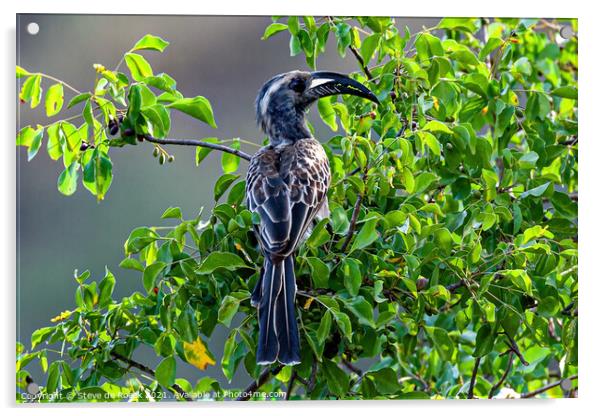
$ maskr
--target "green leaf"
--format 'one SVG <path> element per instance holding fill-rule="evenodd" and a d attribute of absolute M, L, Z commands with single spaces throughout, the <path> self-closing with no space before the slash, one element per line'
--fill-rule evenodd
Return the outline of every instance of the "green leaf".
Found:
<path fill-rule="evenodd" d="M 99 287 L 99 292 L 100 292 L 98 300 L 98 304 L 100 308 L 102 308 L 108 305 L 112 302 L 111 296 L 112 296 L 115 284 L 115 278 L 113 274 L 107 269 L 106 274 L 102 281 L 100 282 Z"/>
<path fill-rule="evenodd" d="M 418 35 L 415 43 L 417 52 L 418 62 L 421 64 L 425 64 L 432 60 L 434 56 L 444 56 L 445 52 L 441 43 L 440 39 L 428 33 L 422 33 Z"/>
<path fill-rule="evenodd" d="M 370 245 L 379 238 L 379 233 L 375 230 L 378 223 L 378 218 L 374 217 L 366 221 L 363 225 L 360 231 L 355 238 L 350 250 L 350 253 L 356 250 L 365 248 Z"/>
<path fill-rule="evenodd" d="M 42 126 L 38 126 L 38 128 L 34 132 L 33 136 L 29 145 L 28 154 L 28 161 L 32 160 L 38 152 L 42 142 L 43 135 L 44 129 Z"/>
<path fill-rule="evenodd" d="M 360 324 L 369 326 L 373 328 L 375 327 L 373 315 L 373 309 L 371 305 L 361 296 L 357 296 L 351 300 L 344 303 L 350 311 L 356 316 Z"/>
<path fill-rule="evenodd" d="M 315 249 L 321 246 L 330 240 L 330 236 L 328 230 L 327 232 L 326 226 L 328 222 L 328 218 L 324 218 L 326 219 L 321 220 L 318 224 L 314 226 L 312 233 L 306 241 L 306 245 L 311 248 Z"/>
<path fill-rule="evenodd" d="M 227 174 L 235 171 L 238 169 L 240 162 L 240 157 L 234 154 L 226 152 L 223 152 L 221 162 L 223 172 Z M 236 150 L 240 150 L 240 138 L 236 138 L 232 140 L 231 148 Z"/>
<path fill-rule="evenodd" d="M 529 196 L 538 197 L 542 196 L 548 189 L 550 185 L 550 181 L 543 184 L 528 190 L 522 193 L 520 196 L 521 199 L 525 198 Z"/>
<path fill-rule="evenodd" d="M 143 273 L 143 284 L 145 289 L 149 294 L 157 285 L 157 280 L 160 274 L 165 270 L 166 264 L 162 262 L 157 262 L 152 264 L 151 264 L 146 267 Z"/>
<path fill-rule="evenodd" d="M 419 133 L 422 139 L 426 144 L 433 154 L 440 156 L 441 154 L 441 146 L 437 138 L 431 133 L 424 131 L 419 132 Z"/>
<path fill-rule="evenodd" d="M 76 105 L 80 103 L 89 99 L 92 95 L 92 94 L 88 92 L 84 92 L 86 93 L 79 94 L 72 98 L 69 102 L 67 106 L 67 108 L 71 108 Z"/>
<path fill-rule="evenodd" d="M 489 83 L 488 79 L 482 74 L 475 72 L 467 75 L 462 78 L 462 85 L 469 90 L 476 93 L 484 98 L 487 98 L 487 91 Z"/>
<path fill-rule="evenodd" d="M 59 175 L 57 186 L 59 191 L 63 194 L 68 196 L 73 194 L 77 188 L 77 184 L 79 165 L 78 161 L 74 161 Z"/>
<path fill-rule="evenodd" d="M 144 271 L 144 267 L 142 265 L 137 259 L 133 258 L 126 258 L 120 262 L 119 267 L 126 269 L 136 270 L 142 272 Z"/>
<path fill-rule="evenodd" d="M 342 260 L 341 265 L 341 269 L 343 273 L 344 285 L 347 290 L 351 296 L 356 296 L 358 295 L 362 280 L 362 276 L 360 268 L 361 264 L 358 259 L 349 258 L 347 257 Z"/>
<path fill-rule="evenodd" d="M 329 126 L 332 131 L 338 131 L 338 126 L 336 120 L 336 114 L 333 107 L 329 97 L 319 99 L 317 105 L 319 114 L 323 122 L 328 126 Z"/>
<path fill-rule="evenodd" d="M 169 113 L 165 106 L 160 104 L 155 104 L 141 109 L 143 115 L 151 122 L 152 126 L 151 134 L 157 138 L 162 138 L 166 137 L 169 133 L 171 125 L 171 122 Z"/>
<path fill-rule="evenodd" d="M 449 29 L 466 31 L 472 33 L 476 31 L 476 27 L 475 22 L 478 19 L 462 18 L 443 18 L 439 23 L 437 27 L 440 29 Z"/>
<path fill-rule="evenodd" d="M 208 147 L 197 146 L 196 151 L 196 156 L 195 163 L 196 161 L 196 166 L 200 165 L 202 162 L 209 154 L 213 149 L 212 149 Z M 217 138 L 212 137 L 210 138 L 206 138 L 201 140 L 201 142 L 212 143 L 217 144 L 221 142 L 221 140 Z"/>
<path fill-rule="evenodd" d="M 330 335 L 331 331 L 332 319 L 332 315 L 329 313 L 324 313 L 320 321 L 320 324 L 316 333 L 320 345 L 323 345 L 326 340 L 326 338 Z"/>
<path fill-rule="evenodd" d="M 17 135 L 16 140 L 16 144 L 17 146 L 21 146 L 30 147 L 37 130 L 34 130 L 31 126 L 27 126 L 22 129 L 21 129 Z"/>
<path fill-rule="evenodd" d="M 311 269 L 311 276 L 314 286 L 318 288 L 327 288 L 330 275 L 330 270 L 328 266 L 320 259 L 316 257 L 309 257 L 306 259 Z"/>
<path fill-rule="evenodd" d="M 124 250 L 126 255 L 136 253 L 143 249 L 158 239 L 159 235 L 153 230 L 147 227 L 140 227 L 133 230 L 130 234 L 124 245 Z"/>
<path fill-rule="evenodd" d="M 479 329 L 477 333 L 475 344 L 475 349 L 473 353 L 473 357 L 482 357 L 492 351 L 495 342 L 496 334 L 494 330 L 491 325 L 487 323 L 482 325 Z"/>
<path fill-rule="evenodd" d="M 31 346 L 32 350 L 45 341 L 56 331 L 56 327 L 44 327 L 35 330 L 31 336 Z"/>
<path fill-rule="evenodd" d="M 143 81 L 147 77 L 153 76 L 152 68 L 145 58 L 138 54 L 132 53 L 126 53 L 125 56 L 125 62 L 129 69 L 133 79 L 136 81 Z"/>
<path fill-rule="evenodd" d="M 169 45 L 169 42 L 164 40 L 160 37 L 149 34 L 147 34 L 137 42 L 131 50 L 131 51 L 142 50 L 153 50 L 163 52 L 165 48 Z"/>
<path fill-rule="evenodd" d="M 567 86 L 563 86 L 563 87 L 556 88 L 551 91 L 550 94 L 556 96 L 571 99 L 577 100 L 578 98 L 578 92 L 576 87 Z"/>
<path fill-rule="evenodd" d="M 364 39 L 360 48 L 360 54 L 363 60 L 364 64 L 369 64 L 373 55 L 376 50 L 381 36 L 380 34 L 373 34 L 368 36 Z"/>
<path fill-rule="evenodd" d="M 89 161 L 84 165 L 84 172 L 83 185 L 94 195 L 96 195 L 98 200 L 103 200 L 105 195 L 109 188 L 112 182 L 112 163 L 108 156 L 96 149 L 95 148 Z"/>
<path fill-rule="evenodd" d="M 324 373 L 329 391 L 333 394 L 339 397 L 345 397 L 346 394 L 349 387 L 349 378 L 347 374 L 341 369 L 332 361 L 325 359 L 322 364 L 322 370 Z"/>
<path fill-rule="evenodd" d="M 484 188 L 486 195 L 486 201 L 490 201 L 496 197 L 497 191 L 497 185 L 498 177 L 496 173 L 490 170 L 483 170 L 482 173 L 483 181 L 486 183 Z"/>
<path fill-rule="evenodd" d="M 183 341 L 189 343 L 193 343 L 198 337 L 198 323 L 196 319 L 195 312 L 189 304 L 186 305 L 178 317 L 177 321 L 176 326 L 181 337 Z"/>
<path fill-rule="evenodd" d="M 265 40 L 276 34 L 285 30 L 289 27 L 285 24 L 276 22 L 271 24 L 267 27 L 266 28 L 263 35 L 261 39 Z"/>
<path fill-rule="evenodd" d="M 379 393 L 387 395 L 388 394 L 393 394 L 399 391 L 401 387 L 398 381 L 397 375 L 395 371 L 391 368 L 382 368 L 377 371 L 367 373 L 367 376 L 373 380 L 376 388 Z"/>
<path fill-rule="evenodd" d="M 162 360 L 155 370 L 156 379 L 162 386 L 166 388 L 170 388 L 175 382 L 176 370 L 176 362 L 174 357 L 170 356 Z"/>
<path fill-rule="evenodd" d="M 222 299 L 222 302 L 218 312 L 218 321 L 225 325 L 226 327 L 230 327 L 231 322 L 233 318 L 237 312 L 239 308 L 240 303 L 240 299 L 236 298 L 232 296 L 228 295 Z"/>
<path fill-rule="evenodd" d="M 300 29 L 299 21 L 297 16 L 290 16 L 287 21 L 289 30 L 292 35 L 296 35 L 299 33 Z"/>
<path fill-rule="evenodd" d="M 331 310 L 331 312 L 334 316 L 337 324 L 342 334 L 346 337 L 349 342 L 351 342 L 353 333 L 351 322 L 347 314 L 339 311 Z"/>
<path fill-rule="evenodd" d="M 237 255 L 232 253 L 216 251 L 209 254 L 202 262 L 198 270 L 199 273 L 204 274 L 208 274 L 212 273 L 216 270 L 222 268 L 232 271 L 241 268 L 250 268 L 245 264 L 244 260 Z"/>
<path fill-rule="evenodd" d="M 30 102 L 31 108 L 35 108 L 40 103 L 42 95 L 41 80 L 41 75 L 36 74 L 27 78 L 23 84 L 20 93 L 19 97 L 22 102 Z"/>
<path fill-rule="evenodd" d="M 300 40 L 298 36 L 291 36 L 289 44 L 290 54 L 291 56 L 295 56 L 299 54 L 301 52 L 302 48 Z"/>
<path fill-rule="evenodd" d="M 453 239 L 451 234 L 449 230 L 445 228 L 441 228 L 436 230 L 434 234 L 436 243 L 446 255 L 450 255 L 453 245 Z"/>
<path fill-rule="evenodd" d="M 480 60 L 484 60 L 489 54 L 499 47 L 504 44 L 504 41 L 500 38 L 495 36 L 491 36 L 487 41 L 487 42 L 479 54 L 479 58 Z"/>
<path fill-rule="evenodd" d="M 59 83 L 60 84 L 55 84 L 50 87 L 47 92 L 45 102 L 45 108 L 47 116 L 50 117 L 55 115 L 60 112 L 62 108 L 64 100 L 64 96 L 63 85 Z"/>
<path fill-rule="evenodd" d="M 57 390 L 59 382 L 60 376 L 60 370 L 61 360 L 52 363 L 48 370 L 48 374 L 46 384 L 46 393 L 48 394 L 53 393 Z"/>
<path fill-rule="evenodd" d="M 525 270 L 521 269 L 514 269 L 510 270 L 503 270 L 499 273 L 510 278 L 513 284 L 518 288 L 529 295 L 532 295 L 532 283 L 531 279 Z"/>
<path fill-rule="evenodd" d="M 198 96 L 193 98 L 185 98 L 179 99 L 167 105 L 167 107 L 176 109 L 204 122 L 214 128 L 217 128 L 213 115 L 213 111 L 210 102 L 204 97 Z"/>
<path fill-rule="evenodd" d="M 181 209 L 178 207 L 169 207 L 169 208 L 165 210 L 161 217 L 162 219 L 173 218 L 174 218 L 182 220 L 182 216 Z"/>
<path fill-rule="evenodd" d="M 59 132 L 60 122 L 50 125 L 47 129 L 48 140 L 47 143 L 47 148 L 48 154 L 51 159 L 56 161 L 64 154 L 62 149 L 64 141 Z"/>
<path fill-rule="evenodd" d="M 523 56 L 518 59 L 514 62 L 512 66 L 512 70 L 521 74 L 525 76 L 527 76 L 531 75 L 532 71 L 532 67 L 529 58 Z"/>
<path fill-rule="evenodd" d="M 17 65 L 16 68 L 16 78 L 21 78 L 26 76 L 31 75 L 28 71 L 21 67 Z"/>
<path fill-rule="evenodd" d="M 423 130 L 429 131 L 435 133 L 440 133 L 453 134 L 452 130 L 446 125 L 443 123 L 439 121 L 435 120 L 431 120 L 424 126 Z"/>
<path fill-rule="evenodd" d="M 230 186 L 234 181 L 238 179 L 240 175 L 233 175 L 235 174 L 226 173 L 219 178 L 214 187 L 214 200 L 217 202 Z"/>
<path fill-rule="evenodd" d="M 430 327 L 425 327 L 425 329 L 430 338 L 433 343 L 436 350 L 442 360 L 447 361 L 451 360 L 456 349 L 448 334 L 446 330 L 442 328 L 429 326 Z"/>

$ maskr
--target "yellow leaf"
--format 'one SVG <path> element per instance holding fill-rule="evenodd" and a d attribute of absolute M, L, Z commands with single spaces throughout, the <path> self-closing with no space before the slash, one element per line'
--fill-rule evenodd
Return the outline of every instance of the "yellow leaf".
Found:
<path fill-rule="evenodd" d="M 304 305 L 304 309 L 307 310 L 308 310 L 310 306 L 313 301 L 313 298 L 308 298 Z"/>
<path fill-rule="evenodd" d="M 55 322 L 57 322 L 62 321 L 68 318 L 69 318 L 72 313 L 72 311 L 67 310 L 62 312 L 59 315 L 51 319 L 50 321 L 54 323 Z"/>
<path fill-rule="evenodd" d="M 215 360 L 210 356 L 205 344 L 203 342 L 199 336 L 195 341 L 191 343 L 185 342 L 183 344 L 185 356 L 187 362 L 193 365 L 201 370 L 205 370 L 208 365 L 215 365 Z"/>

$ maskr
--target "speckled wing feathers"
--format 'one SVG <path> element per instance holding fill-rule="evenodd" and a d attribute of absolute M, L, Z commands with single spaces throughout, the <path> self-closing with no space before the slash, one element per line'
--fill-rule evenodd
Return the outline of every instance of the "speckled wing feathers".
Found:
<path fill-rule="evenodd" d="M 295 250 L 303 234 L 326 199 L 326 195 L 330 182 L 330 173 L 327 157 L 321 145 L 314 139 L 297 140 L 294 144 L 274 148 L 266 147 L 260 150 L 251 161 L 247 176 L 247 194 L 249 209 L 261 216 L 261 223 L 256 229 L 265 255 L 286 256 Z"/>

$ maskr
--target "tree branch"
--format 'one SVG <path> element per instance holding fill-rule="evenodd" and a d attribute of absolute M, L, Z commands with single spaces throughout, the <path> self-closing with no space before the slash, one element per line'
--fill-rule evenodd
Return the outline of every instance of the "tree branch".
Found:
<path fill-rule="evenodd" d="M 350 223 L 349 229 L 346 236 L 342 246 L 341 247 L 341 253 L 345 253 L 346 250 L 353 237 L 353 236 L 361 207 L 361 205 L 363 198 L 363 193 L 359 193 L 356 200 L 353 211 L 352 216 Z"/>
<path fill-rule="evenodd" d="M 290 399 L 296 378 L 296 371 L 294 370 L 292 370 L 291 374 L 287 388 L 285 399 L 286 400 L 290 400 Z"/>
<path fill-rule="evenodd" d="M 517 355 L 521 362 L 524 366 L 528 366 L 529 362 L 525 359 L 518 346 L 514 339 L 507 333 L 505 331 L 505 334 L 508 340 L 507 344 L 511 351 L 515 353 Z"/>
<path fill-rule="evenodd" d="M 306 386 L 306 392 L 311 392 L 315 386 L 316 381 L 317 377 L 317 362 L 314 360 L 312 363 L 312 369 L 310 377 Z"/>
<path fill-rule="evenodd" d="M 373 78 L 371 71 L 369 69 L 364 62 L 363 58 L 361 56 L 358 51 L 353 45 L 349 45 L 348 49 L 349 48 L 357 60 L 364 73 L 368 79 L 368 80 L 372 80 Z"/>
<path fill-rule="evenodd" d="M 571 376 L 549 384 L 531 392 L 523 393 L 520 398 L 531 398 L 546 391 L 561 385 L 564 382 L 568 380 L 571 381 L 578 378 L 578 375 L 573 375 Z"/>
<path fill-rule="evenodd" d="M 147 366 L 131 359 L 116 352 L 114 350 L 110 353 L 112 357 L 125 363 L 130 367 L 136 368 L 141 371 L 149 375 L 154 378 L 156 378 L 155 371 Z M 170 388 L 180 395 L 184 400 L 189 401 L 194 401 L 178 384 L 173 384 Z"/>
<path fill-rule="evenodd" d="M 266 368 L 260 375 L 258 379 L 254 381 L 242 391 L 240 395 L 236 399 L 236 401 L 248 401 L 256 391 L 272 377 L 272 376 L 277 374 L 284 366 L 280 364 L 275 367 L 271 368 Z"/>
<path fill-rule="evenodd" d="M 477 357 L 475 360 L 475 364 L 473 370 L 469 386 L 467 398 L 469 399 L 473 399 L 474 397 L 474 387 L 476 382 L 476 378 L 481 359 L 481 357 Z"/>
<path fill-rule="evenodd" d="M 489 399 L 492 399 L 494 395 L 497 390 L 504 382 L 508 376 L 511 370 L 513 361 L 513 355 L 514 353 L 511 349 L 508 353 L 508 362 L 507 367 L 504 373 L 500 379 L 491 389 L 488 396 Z"/>
<path fill-rule="evenodd" d="M 251 155 L 239 150 L 230 148 L 230 147 L 224 145 L 213 143 L 204 142 L 199 140 L 191 139 L 161 139 L 148 135 L 144 135 L 140 137 L 142 137 L 149 142 L 166 145 L 178 145 L 191 146 L 204 147 L 232 154 L 237 156 L 248 161 L 251 159 Z"/>
<path fill-rule="evenodd" d="M 367 66 L 359 52 L 353 45 L 349 45 L 348 47 L 349 49 L 353 54 L 357 60 L 362 70 L 368 79 L 368 80 L 372 80 L 373 78 L 372 74 L 370 70 Z M 329 20 L 330 25 L 334 27 L 335 25 L 333 18 L 331 16 L 327 16 L 328 22 Z"/>
<path fill-rule="evenodd" d="M 345 367 L 357 375 L 361 378 L 363 375 L 363 374 L 362 370 L 358 368 L 346 359 L 343 359 L 342 362 Z"/>

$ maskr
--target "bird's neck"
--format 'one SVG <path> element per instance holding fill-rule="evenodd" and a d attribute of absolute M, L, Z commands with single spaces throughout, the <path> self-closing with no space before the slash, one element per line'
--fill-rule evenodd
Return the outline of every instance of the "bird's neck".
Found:
<path fill-rule="evenodd" d="M 289 143 L 293 143 L 298 140 L 311 137 L 313 137 L 307 125 L 305 117 L 305 112 L 296 109 L 292 109 L 285 112 L 280 111 L 275 117 L 269 117 L 264 127 L 272 145 L 276 146 Z"/>

